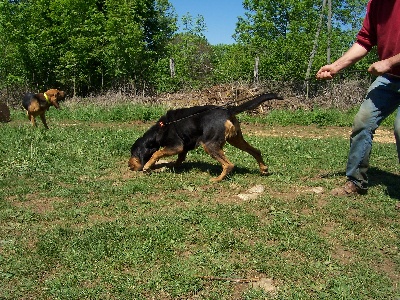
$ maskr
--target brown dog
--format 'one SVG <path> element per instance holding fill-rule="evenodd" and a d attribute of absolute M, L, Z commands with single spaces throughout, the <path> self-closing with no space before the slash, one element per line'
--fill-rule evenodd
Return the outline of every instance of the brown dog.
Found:
<path fill-rule="evenodd" d="M 45 114 L 47 110 L 49 110 L 50 106 L 54 106 L 55 108 L 59 109 L 59 105 L 58 101 L 64 100 L 66 96 L 65 92 L 55 89 L 51 89 L 43 93 L 34 94 L 32 93 L 28 93 L 24 95 L 22 103 L 23 107 L 27 110 L 27 115 L 32 124 L 32 126 L 36 126 L 35 119 L 39 115 L 46 129 L 48 129 L 48 126 L 46 122 Z"/>
<path fill-rule="evenodd" d="M 253 109 L 265 101 L 275 99 L 283 99 L 275 94 L 263 94 L 245 103 L 238 106 L 229 106 L 223 107 L 210 105 L 193 107 L 174 110 L 170 110 L 163 116 L 140 138 L 135 141 L 131 148 L 131 157 L 128 164 L 131 170 L 138 171 L 142 170 L 147 172 L 160 158 L 168 156 L 179 155 L 175 163 L 180 165 L 185 159 L 188 151 L 193 149 L 201 145 L 205 151 L 222 165 L 222 173 L 217 177 L 212 179 L 212 181 L 220 181 L 226 177 L 228 173 L 232 171 L 234 165 L 228 160 L 223 151 L 223 146 L 227 142 L 239 149 L 248 153 L 254 157 L 258 163 L 261 174 L 268 174 L 268 169 L 263 160 L 260 151 L 247 143 L 244 139 L 241 131 L 239 122 L 235 116 L 237 114 L 244 111 Z"/>

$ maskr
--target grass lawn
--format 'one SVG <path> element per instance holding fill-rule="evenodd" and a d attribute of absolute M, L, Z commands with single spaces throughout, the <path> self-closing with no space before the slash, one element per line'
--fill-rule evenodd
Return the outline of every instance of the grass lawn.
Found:
<path fill-rule="evenodd" d="M 61 112 L 51 108 L 48 115 L 49 130 L 45 131 L 39 119 L 38 128 L 32 128 L 21 110 L 12 111 L 12 122 L 1 125 L 0 206 L 0 299 L 400 299 L 400 212 L 394 208 L 400 200 L 400 172 L 394 141 L 374 143 L 370 173 L 370 189 L 368 195 L 343 198 L 331 196 L 329 190 L 344 183 L 344 172 L 348 148 L 348 138 L 334 133 L 342 126 L 351 124 L 351 119 L 333 112 L 301 113 L 302 124 L 295 123 L 301 112 L 274 112 L 274 118 L 239 115 L 239 119 L 246 122 L 243 127 L 245 138 L 262 151 L 272 175 L 260 176 L 256 162 L 247 154 L 227 145 L 224 150 L 236 167 L 229 177 L 221 183 L 213 184 L 208 179 L 220 173 L 220 165 L 200 149 L 189 152 L 187 162 L 177 169 L 163 169 L 147 174 L 129 171 L 127 165 L 132 143 L 164 112 L 163 108 L 147 108 L 135 105 L 114 106 L 106 108 L 87 106 L 79 109 L 67 106 Z M 310 130 L 316 134 L 301 136 L 289 133 Z"/>

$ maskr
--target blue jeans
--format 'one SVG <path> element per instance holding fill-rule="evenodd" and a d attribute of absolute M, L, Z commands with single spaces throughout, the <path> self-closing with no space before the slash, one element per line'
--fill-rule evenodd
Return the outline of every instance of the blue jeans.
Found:
<path fill-rule="evenodd" d="M 348 179 L 356 184 L 360 189 L 367 189 L 368 180 L 367 173 L 372 146 L 372 142 L 375 131 L 383 120 L 395 111 L 400 106 L 400 78 L 384 74 L 377 78 L 370 86 L 364 101 L 355 117 L 350 138 L 350 148 L 346 171 L 346 175 Z M 398 109 L 394 125 L 394 130 L 399 161 L 400 163 L 400 109 Z"/>

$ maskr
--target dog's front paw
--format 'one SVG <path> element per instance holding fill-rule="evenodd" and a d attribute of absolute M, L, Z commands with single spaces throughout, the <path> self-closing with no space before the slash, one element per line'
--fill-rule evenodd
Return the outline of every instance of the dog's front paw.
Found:
<path fill-rule="evenodd" d="M 209 180 L 211 183 L 216 183 L 220 182 L 225 178 L 223 177 L 220 176 L 212 178 Z"/>
<path fill-rule="evenodd" d="M 260 171 L 261 175 L 266 175 L 266 176 L 270 175 L 270 173 L 267 166 L 260 166 Z"/>
<path fill-rule="evenodd" d="M 149 168 L 144 168 L 142 169 L 143 173 L 151 173 L 151 169 Z"/>

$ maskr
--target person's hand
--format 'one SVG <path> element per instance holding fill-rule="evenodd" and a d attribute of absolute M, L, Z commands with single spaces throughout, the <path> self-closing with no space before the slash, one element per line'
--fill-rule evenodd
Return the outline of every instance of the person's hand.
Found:
<path fill-rule="evenodd" d="M 326 65 L 320 68 L 321 69 L 317 72 L 316 77 L 318 79 L 322 79 L 320 80 L 327 79 L 331 79 L 335 76 L 337 72 L 331 63 L 330 65 Z"/>
<path fill-rule="evenodd" d="M 391 69 L 391 64 L 387 61 L 389 60 L 382 60 L 372 64 L 368 69 L 368 72 L 373 75 L 375 76 L 379 76 L 390 71 Z"/>

